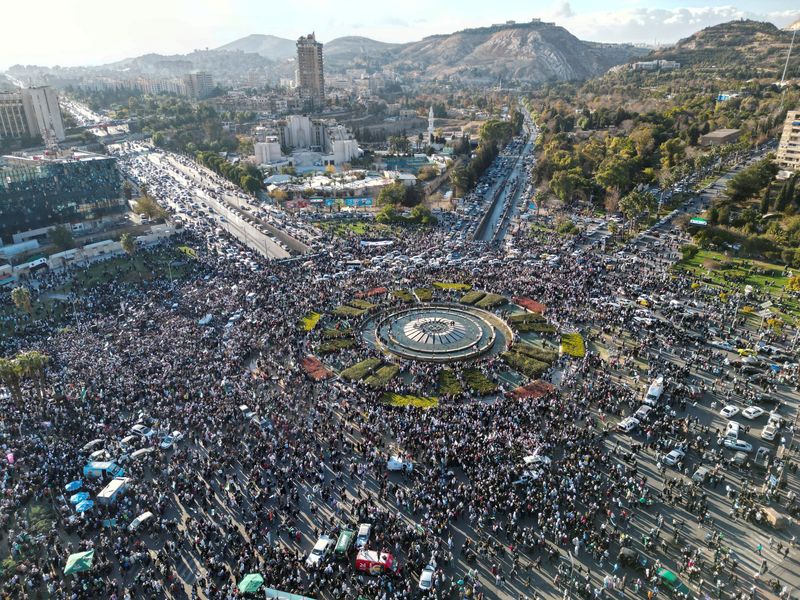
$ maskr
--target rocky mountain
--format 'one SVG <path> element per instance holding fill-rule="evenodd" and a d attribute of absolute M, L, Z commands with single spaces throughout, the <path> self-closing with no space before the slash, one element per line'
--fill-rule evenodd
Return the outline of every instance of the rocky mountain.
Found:
<path fill-rule="evenodd" d="M 581 41 L 565 29 L 550 23 L 534 21 L 528 23 L 510 24 L 460 31 L 452 34 L 431 36 L 419 42 L 404 45 L 393 64 L 400 70 L 415 71 L 430 78 L 456 77 L 465 80 L 493 80 L 539 82 L 549 80 L 566 80 L 587 78 L 604 72 L 613 66 L 645 54 L 646 50 L 629 45 L 601 44 Z"/>
<path fill-rule="evenodd" d="M 396 52 L 405 45 L 382 42 L 361 36 L 347 36 L 334 39 L 324 45 L 324 59 L 327 67 L 343 70 L 354 65 L 368 66 L 372 64 L 385 64 L 393 60 Z"/>
<path fill-rule="evenodd" d="M 675 60 L 686 66 L 710 67 L 738 69 L 749 72 L 749 76 L 781 74 L 791 42 L 792 33 L 778 28 L 771 23 L 748 20 L 728 22 L 706 28 L 680 41 L 674 46 L 653 52 L 647 59 L 658 59 Z M 787 74 L 800 75 L 800 51 L 792 56 Z"/>
<path fill-rule="evenodd" d="M 219 47 L 215 50 L 235 52 L 254 53 L 269 59 L 279 61 L 293 58 L 296 54 L 296 50 L 295 41 L 271 35 L 253 34 Z"/>

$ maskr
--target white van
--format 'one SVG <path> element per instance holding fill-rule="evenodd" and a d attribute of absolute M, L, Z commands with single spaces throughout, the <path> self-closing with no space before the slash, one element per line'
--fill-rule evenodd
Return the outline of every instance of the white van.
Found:
<path fill-rule="evenodd" d="M 652 410 L 652 407 L 646 404 L 640 406 L 634 414 L 633 417 L 640 421 L 640 422 L 647 418 L 649 414 Z"/>
<path fill-rule="evenodd" d="M 148 511 L 143 513 L 137 517 L 130 523 L 129 527 L 129 531 L 133 532 L 142 527 L 142 525 L 147 523 L 154 516 L 152 512 Z"/>

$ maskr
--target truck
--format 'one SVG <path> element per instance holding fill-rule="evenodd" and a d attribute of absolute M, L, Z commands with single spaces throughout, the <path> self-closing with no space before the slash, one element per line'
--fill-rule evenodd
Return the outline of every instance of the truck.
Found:
<path fill-rule="evenodd" d="M 663 376 L 658 376 L 651 384 L 647 392 L 644 402 L 651 406 L 655 406 L 662 395 L 664 390 L 664 381 Z"/>
<path fill-rule="evenodd" d="M 394 574 L 399 574 L 400 570 L 395 559 L 392 554 L 388 553 L 368 550 L 360 550 L 357 555 L 355 565 L 356 570 L 373 575 L 380 575 L 385 573 Z"/>

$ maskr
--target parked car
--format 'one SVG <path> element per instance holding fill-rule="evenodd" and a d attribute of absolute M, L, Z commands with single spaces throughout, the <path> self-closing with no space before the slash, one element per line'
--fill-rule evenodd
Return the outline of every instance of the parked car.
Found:
<path fill-rule="evenodd" d="M 307 567 L 316 567 L 320 565 L 324 559 L 330 552 L 334 542 L 332 538 L 326 535 L 322 535 L 318 539 L 305 562 Z"/>
<path fill-rule="evenodd" d="M 420 577 L 418 587 L 421 590 L 428 590 L 432 588 L 433 582 L 433 576 L 435 572 L 435 567 L 429 563 L 422 571 Z"/>
<path fill-rule="evenodd" d="M 371 524 L 363 523 L 359 525 L 359 526 L 355 543 L 356 548 L 360 550 L 364 548 L 369 541 L 371 533 Z"/>
<path fill-rule="evenodd" d="M 155 431 L 149 427 L 145 425 L 141 424 L 137 424 L 132 427 L 130 431 L 131 433 L 139 436 L 148 440 L 155 435 Z"/>
<path fill-rule="evenodd" d="M 725 439 L 723 444 L 726 448 L 734 450 L 738 452 L 744 452 L 748 453 L 752 451 L 752 445 L 746 441 L 742 440 Z"/>
<path fill-rule="evenodd" d="M 663 463 L 669 466 L 674 466 L 679 462 L 685 457 L 685 453 L 683 450 L 676 448 L 669 452 L 662 460 Z"/>

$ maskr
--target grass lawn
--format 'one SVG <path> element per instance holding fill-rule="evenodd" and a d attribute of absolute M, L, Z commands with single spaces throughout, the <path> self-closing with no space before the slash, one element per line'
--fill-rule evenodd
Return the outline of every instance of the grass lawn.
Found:
<path fill-rule="evenodd" d="M 421 302 L 431 302 L 433 295 L 433 291 L 428 288 L 414 288 L 414 293 Z"/>
<path fill-rule="evenodd" d="M 322 343 L 319 347 L 319 354 L 329 354 L 355 346 L 355 340 L 351 338 L 338 338 L 334 339 L 331 339 Z"/>
<path fill-rule="evenodd" d="M 409 291 L 405 290 L 393 290 L 391 293 L 392 296 L 406 303 L 410 303 L 414 301 L 414 297 Z"/>
<path fill-rule="evenodd" d="M 341 372 L 341 377 L 350 381 L 356 381 L 368 376 L 381 364 L 381 360 L 377 358 L 370 358 L 353 365 Z"/>
<path fill-rule="evenodd" d="M 399 366 L 393 364 L 389 364 L 381 367 L 374 372 L 374 374 L 367 378 L 364 382 L 369 388 L 377 390 L 385 388 L 388 383 L 395 377 L 400 370 Z"/>
<path fill-rule="evenodd" d="M 317 222 L 316 225 L 322 229 L 341 237 L 360 236 L 372 235 L 381 236 L 389 235 L 392 231 L 392 226 L 363 220 L 347 220 L 349 221 L 333 222 Z"/>
<path fill-rule="evenodd" d="M 494 393 L 497 391 L 497 385 L 490 379 L 477 369 L 468 369 L 464 371 L 464 379 L 469 389 L 478 394 L 479 395 L 486 395 Z"/>

